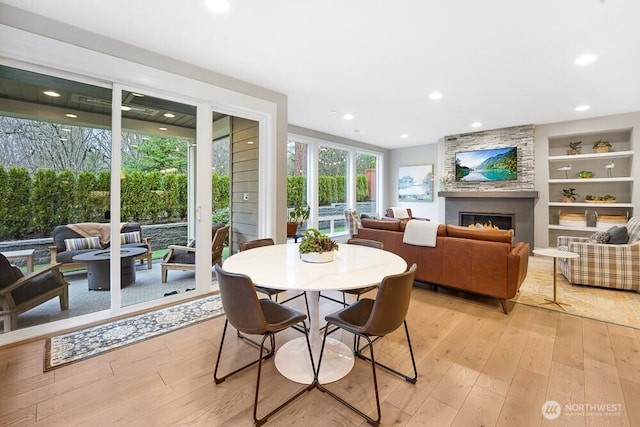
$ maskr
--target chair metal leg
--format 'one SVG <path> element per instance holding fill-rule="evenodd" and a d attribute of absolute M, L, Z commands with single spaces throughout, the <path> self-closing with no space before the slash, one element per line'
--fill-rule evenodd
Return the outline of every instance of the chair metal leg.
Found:
<path fill-rule="evenodd" d="M 263 359 L 271 357 L 273 353 L 261 357 L 221 377 L 217 375 L 223 347 L 225 337 L 228 325 L 228 320 L 225 320 L 225 323 L 218 353 L 217 357 L 216 364 L 214 371 L 214 380 L 217 385 L 223 382 L 229 377 L 259 362 Z M 264 340 L 267 335 L 263 337 L 261 348 L 261 353 L 262 355 Z"/>
<path fill-rule="evenodd" d="M 381 411 L 379 397 L 378 387 L 374 355 L 372 343 L 369 337 L 365 335 L 360 335 L 368 341 L 369 343 L 371 354 L 371 362 L 373 382 L 376 401 L 377 420 L 372 418 L 333 392 L 328 389 L 318 382 L 315 386 L 321 391 L 326 393 L 365 419 L 371 426 L 379 426 L 381 418 Z M 318 363 L 318 369 L 316 375 L 316 379 L 320 371 L 322 359 L 327 336 L 328 334 L 326 329 L 323 337 L 323 341 L 321 349 L 320 356 Z"/>
<path fill-rule="evenodd" d="M 418 375 L 413 351 L 407 324 L 404 320 L 404 327 L 408 344 L 413 370 L 413 377 L 409 376 L 379 362 L 375 362 L 375 364 L 385 369 L 386 370 L 399 376 L 406 380 L 408 382 L 415 384 L 417 380 Z M 372 340 L 367 337 L 369 343 L 362 348 L 358 348 L 355 354 L 358 358 L 369 361 L 373 359 L 369 358 L 362 354 L 362 351 L 369 347 L 373 358 L 373 343 L 374 342 L 381 337 L 376 337 L 372 342 Z"/>

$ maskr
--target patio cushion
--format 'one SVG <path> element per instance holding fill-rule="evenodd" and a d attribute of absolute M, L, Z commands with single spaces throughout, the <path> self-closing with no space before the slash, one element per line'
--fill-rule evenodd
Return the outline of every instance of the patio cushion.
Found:
<path fill-rule="evenodd" d="M 132 231 L 134 232 L 122 233 L 120 235 L 120 243 L 122 244 L 137 243 L 141 243 L 142 239 L 141 240 L 141 235 L 139 231 Z"/>
<path fill-rule="evenodd" d="M 65 251 L 75 251 L 85 249 L 101 249 L 100 241 L 98 236 L 93 237 L 64 239 Z"/>

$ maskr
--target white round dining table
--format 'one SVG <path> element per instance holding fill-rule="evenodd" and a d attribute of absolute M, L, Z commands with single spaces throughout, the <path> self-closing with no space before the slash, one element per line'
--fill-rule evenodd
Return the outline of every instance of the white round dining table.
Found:
<path fill-rule="evenodd" d="M 404 259 L 391 252 L 359 245 L 340 244 L 333 261 L 325 263 L 311 263 L 300 260 L 298 244 L 289 243 L 255 248 L 237 253 L 226 259 L 223 264 L 223 269 L 229 272 L 248 275 L 256 285 L 268 288 L 302 291 L 306 293 L 309 305 L 310 323 L 309 336 L 316 366 L 322 344 L 320 333 L 319 304 L 319 295 L 321 291 L 355 289 L 379 284 L 384 277 L 406 271 L 407 265 Z M 276 368 L 286 377 L 298 383 L 309 384 L 313 382 L 313 370 L 309 361 L 305 338 L 301 337 L 286 342 L 277 349 L 275 359 Z M 351 348 L 337 339 L 327 337 L 321 369 L 318 375 L 318 381 L 323 384 L 335 381 L 347 375 L 354 365 L 354 356 Z"/>

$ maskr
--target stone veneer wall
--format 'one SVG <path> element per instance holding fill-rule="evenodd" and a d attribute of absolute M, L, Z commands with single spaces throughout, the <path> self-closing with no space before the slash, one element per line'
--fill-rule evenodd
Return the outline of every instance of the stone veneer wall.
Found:
<path fill-rule="evenodd" d="M 439 189 L 449 191 L 527 191 L 534 190 L 535 186 L 534 125 L 523 125 L 511 127 L 449 136 L 445 137 L 444 166 L 444 176 L 450 178 L 444 188 Z M 508 181 L 474 182 L 455 182 L 455 152 L 508 147 L 517 146 L 518 166 L 518 180 Z"/>

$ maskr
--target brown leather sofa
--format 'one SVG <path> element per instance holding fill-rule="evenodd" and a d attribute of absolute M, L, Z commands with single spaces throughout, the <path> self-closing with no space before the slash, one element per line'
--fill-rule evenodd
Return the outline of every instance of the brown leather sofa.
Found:
<path fill-rule="evenodd" d="M 404 231 L 407 221 L 399 220 L 378 220 L 363 218 L 362 228 L 358 229 L 357 237 L 379 241 L 384 244 L 384 249 L 399 255 L 410 265 L 415 262 L 418 267 L 415 280 L 494 297 L 500 299 L 503 311 L 507 313 L 506 300 L 514 297 L 527 274 L 528 260 L 530 249 L 529 244 L 525 242 L 512 243 L 513 236 L 511 230 L 481 230 L 451 225 L 439 224 L 435 247 L 410 245 L 403 243 Z"/>

